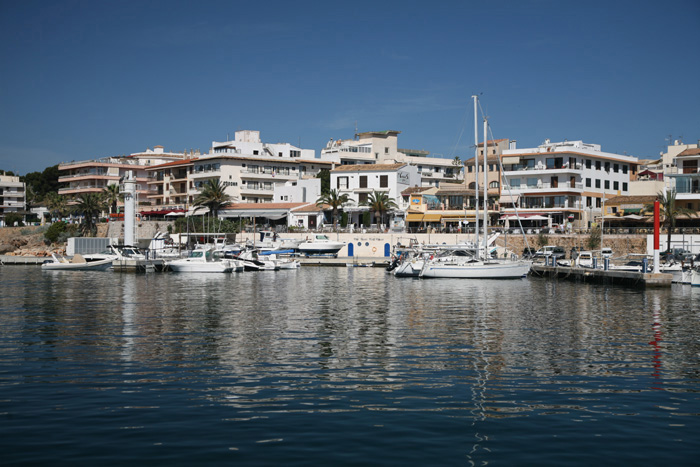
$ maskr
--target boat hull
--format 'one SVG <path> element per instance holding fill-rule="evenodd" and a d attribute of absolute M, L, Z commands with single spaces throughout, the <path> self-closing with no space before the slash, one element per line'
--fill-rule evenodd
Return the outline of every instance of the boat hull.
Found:
<path fill-rule="evenodd" d="M 522 262 L 484 262 L 479 261 L 471 263 L 443 264 L 436 262 L 429 262 L 425 264 L 420 274 L 420 277 L 427 278 L 454 278 L 477 279 L 518 279 L 527 275 L 530 269 L 530 263 Z"/>
<path fill-rule="evenodd" d="M 97 270 L 102 271 L 109 270 L 112 266 L 113 258 L 103 260 L 78 263 L 48 262 L 41 265 L 42 270 L 73 270 L 80 271 Z"/>

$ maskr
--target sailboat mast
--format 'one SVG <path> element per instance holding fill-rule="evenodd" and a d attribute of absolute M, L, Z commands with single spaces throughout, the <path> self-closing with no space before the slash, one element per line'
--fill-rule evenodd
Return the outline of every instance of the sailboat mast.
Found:
<path fill-rule="evenodd" d="M 483 127 L 484 137 L 483 135 L 484 140 L 483 171 L 483 190 L 484 208 L 483 212 L 484 238 L 484 259 L 488 258 L 488 234 L 487 230 L 488 226 L 488 206 L 487 189 L 488 185 L 487 172 L 487 159 L 488 155 L 487 146 L 487 135 L 488 121 L 487 117 L 484 117 Z"/>
<path fill-rule="evenodd" d="M 477 111 L 478 105 L 478 96 L 474 95 L 472 97 L 474 101 L 474 128 L 475 150 L 474 163 L 475 169 L 475 243 L 478 250 L 479 242 L 479 173 L 478 146 L 478 115 Z"/>

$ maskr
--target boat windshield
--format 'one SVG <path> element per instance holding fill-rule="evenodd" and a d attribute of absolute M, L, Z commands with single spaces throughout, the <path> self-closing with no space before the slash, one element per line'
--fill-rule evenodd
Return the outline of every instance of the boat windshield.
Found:
<path fill-rule="evenodd" d="M 190 256 L 190 257 L 195 258 L 200 258 L 203 256 L 203 252 L 201 251 L 193 251 Z"/>

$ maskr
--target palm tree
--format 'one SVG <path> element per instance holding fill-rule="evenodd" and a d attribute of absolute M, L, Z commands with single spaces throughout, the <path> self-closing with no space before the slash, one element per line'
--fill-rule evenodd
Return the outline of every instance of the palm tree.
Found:
<path fill-rule="evenodd" d="M 456 169 L 456 177 L 458 178 L 461 171 L 463 167 L 463 163 L 459 156 L 455 156 L 455 157 L 452 162 L 452 164 Z"/>
<path fill-rule="evenodd" d="M 217 216 L 219 210 L 233 201 L 233 197 L 225 193 L 225 188 L 219 179 L 209 179 L 203 188 L 201 192 L 194 201 L 194 207 L 207 207 L 215 218 Z"/>
<path fill-rule="evenodd" d="M 76 203 L 73 207 L 73 210 L 78 214 L 83 216 L 82 230 L 84 235 L 90 236 L 96 234 L 96 223 L 95 218 L 98 217 L 105 207 L 105 203 L 101 193 L 86 193 L 77 198 Z"/>
<path fill-rule="evenodd" d="M 64 196 L 60 195 L 56 192 L 50 192 L 46 194 L 44 201 L 51 214 L 52 218 L 61 217 L 67 212 L 67 201 Z"/>
<path fill-rule="evenodd" d="M 661 192 L 657 193 L 657 198 L 660 204 L 660 211 L 661 221 L 667 230 L 667 251 L 671 251 L 671 239 L 672 231 L 675 227 L 676 219 L 679 215 L 695 216 L 696 212 L 692 210 L 685 208 L 676 205 L 676 193 L 675 189 L 670 189 L 665 192 Z M 645 205 L 643 210 L 646 212 L 654 212 L 654 204 Z"/>
<path fill-rule="evenodd" d="M 375 221 L 379 218 L 379 224 L 383 224 L 384 213 L 390 210 L 397 209 L 398 205 L 390 198 L 386 192 L 374 190 L 368 197 L 366 201 L 360 204 L 369 206 L 371 211 L 375 212 Z"/>
<path fill-rule="evenodd" d="M 110 213 L 116 212 L 117 206 L 117 202 L 123 199 L 123 197 L 120 193 L 120 189 L 119 184 L 111 184 L 106 186 L 103 190 L 103 195 L 105 199 L 105 202 L 109 205 Z"/>
<path fill-rule="evenodd" d="M 337 189 L 332 189 L 327 193 L 322 195 L 317 199 L 316 204 L 318 207 L 322 207 L 325 205 L 329 206 L 332 210 L 332 214 L 334 226 L 334 229 L 337 229 L 337 217 L 339 209 L 345 204 L 349 202 L 349 196 L 346 194 L 340 194 Z"/>

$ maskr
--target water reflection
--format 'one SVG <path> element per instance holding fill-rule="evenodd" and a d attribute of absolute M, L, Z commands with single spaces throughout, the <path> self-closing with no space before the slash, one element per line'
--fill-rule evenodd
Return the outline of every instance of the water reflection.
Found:
<path fill-rule="evenodd" d="M 104 410 L 122 414 L 135 398 L 145 406 L 162 408 L 167 398 L 183 392 L 186 405 L 202 410 L 213 405 L 225 411 L 214 419 L 258 428 L 251 443 L 272 438 L 268 433 L 282 430 L 287 439 L 300 435 L 271 421 L 283 416 L 335 414 L 334 423 L 391 427 L 399 433 L 404 423 L 421 423 L 428 452 L 446 442 L 474 465 L 493 458 L 504 424 L 521 435 L 526 450 L 527 431 L 557 435 L 554 426 L 587 425 L 583 432 L 612 433 L 597 422 L 611 418 L 668 419 L 665 425 L 700 412 L 696 390 L 699 376 L 698 291 L 683 286 L 665 290 L 638 290 L 543 280 L 501 281 L 400 280 L 372 268 L 326 268 L 224 275 L 132 274 L 81 272 L 45 272 L 20 267 L 0 269 L 4 292 L 0 317 L 1 361 L 18 369 L 0 376 L 0 387 L 37 380 L 48 387 L 78 384 L 87 391 L 117 388 L 130 402 L 98 400 Z M 316 426 L 305 435 L 326 436 Z M 653 407 L 671 407 L 660 416 Z"/>

